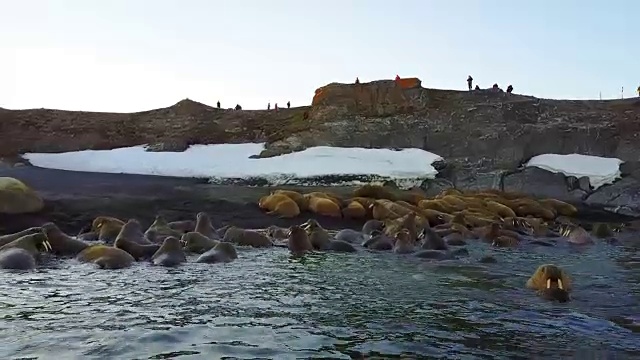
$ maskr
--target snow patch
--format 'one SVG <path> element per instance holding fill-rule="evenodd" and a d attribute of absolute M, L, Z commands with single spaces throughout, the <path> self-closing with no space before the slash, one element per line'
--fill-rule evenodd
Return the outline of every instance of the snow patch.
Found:
<path fill-rule="evenodd" d="M 554 154 L 544 154 L 533 157 L 527 162 L 526 166 L 535 166 L 548 171 L 556 173 L 562 173 L 566 176 L 574 176 L 578 178 L 585 176 L 589 178 L 591 186 L 596 189 L 603 185 L 612 183 L 616 180 L 621 177 L 620 165 L 623 161 L 619 159 L 577 154 L 566 155 Z"/>
<path fill-rule="evenodd" d="M 262 185 L 322 185 L 326 186 L 355 185 L 366 183 L 380 183 L 391 180 L 401 187 L 419 186 L 424 180 L 434 178 L 437 172 L 431 164 L 437 160 L 443 160 L 440 156 L 420 149 L 412 148 L 397 151 L 389 149 L 347 148 L 322 146 L 309 148 L 302 151 L 269 158 L 249 158 L 258 154 L 264 149 L 264 143 L 194 145 L 182 152 L 145 152 L 145 145 L 107 150 L 89 150 L 61 153 L 28 153 L 23 155 L 32 165 L 47 168 L 86 172 L 120 173 L 199 178 L 208 178 L 212 183 L 225 184 Z"/>

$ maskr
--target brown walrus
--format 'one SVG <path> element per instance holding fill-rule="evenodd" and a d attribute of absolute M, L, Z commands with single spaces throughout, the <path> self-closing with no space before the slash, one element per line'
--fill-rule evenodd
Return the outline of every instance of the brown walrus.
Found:
<path fill-rule="evenodd" d="M 211 239 L 205 236 L 198 232 L 188 232 L 181 237 L 181 241 L 183 242 L 185 250 L 189 252 L 201 254 L 211 249 L 217 245 L 219 241 Z"/>
<path fill-rule="evenodd" d="M 117 236 L 125 222 L 119 219 L 111 217 L 103 216 L 98 216 L 92 221 L 91 231 L 97 235 L 98 240 L 103 242 L 110 243 L 114 242 Z"/>
<path fill-rule="evenodd" d="M 447 250 L 448 246 L 441 236 L 436 233 L 434 229 L 430 228 L 424 228 L 419 237 L 420 242 L 421 240 L 420 248 L 424 250 Z"/>
<path fill-rule="evenodd" d="M 186 255 L 182 249 L 182 245 L 179 239 L 172 236 L 169 236 L 164 239 L 163 243 L 157 251 L 152 255 L 151 260 L 154 265 L 164 266 L 169 267 L 176 266 L 186 261 Z"/>
<path fill-rule="evenodd" d="M 23 236 L 11 242 L 0 247 L 0 268 L 18 270 L 24 270 L 35 269 L 37 260 L 41 252 L 45 252 L 50 251 L 51 248 L 46 237 L 42 232 L 32 234 Z"/>
<path fill-rule="evenodd" d="M 220 238 L 215 230 L 214 226 L 213 226 L 209 216 L 203 212 L 199 212 L 196 217 L 196 223 L 194 231 L 199 233 L 213 240 L 218 240 Z"/>
<path fill-rule="evenodd" d="M 46 236 L 51 246 L 51 252 L 59 256 L 72 256 L 74 257 L 90 245 L 83 241 L 72 238 L 59 229 L 56 224 L 49 222 L 42 225 L 42 230 Z"/>
<path fill-rule="evenodd" d="M 288 248 L 290 252 L 295 255 L 301 255 L 307 252 L 313 251 L 313 247 L 306 231 L 302 226 L 294 225 L 289 228 L 288 237 Z"/>
<path fill-rule="evenodd" d="M 393 253 L 404 254 L 412 253 L 416 250 L 414 245 L 415 241 L 412 236 L 408 230 L 403 228 L 402 230 L 398 231 L 395 235 L 395 243 L 393 249 Z"/>
<path fill-rule="evenodd" d="M 135 261 L 132 255 L 121 249 L 114 247 L 102 245 L 94 245 L 85 249 L 76 256 L 76 260 L 82 262 L 93 263 L 103 269 L 119 269 L 131 266 Z"/>
<path fill-rule="evenodd" d="M 539 295 L 548 300 L 556 300 L 562 302 L 566 302 L 570 300 L 569 294 L 572 289 L 572 283 L 570 277 L 564 270 L 557 266 L 552 264 L 545 264 L 538 267 L 532 276 L 527 280 L 526 287 L 537 291 Z"/>
<path fill-rule="evenodd" d="M 238 255 L 234 245 L 228 242 L 219 242 L 215 247 L 200 255 L 196 261 L 198 263 L 227 263 L 237 259 Z"/>
<path fill-rule="evenodd" d="M 314 219 L 309 219 L 300 226 L 307 231 L 308 236 L 311 243 L 314 249 L 318 250 L 322 250 L 326 248 L 331 242 L 331 238 L 327 231 Z"/>
<path fill-rule="evenodd" d="M 132 255 L 135 260 L 147 259 L 151 258 L 156 251 L 161 247 L 157 244 L 141 244 L 133 240 L 140 236 L 140 226 L 136 219 L 130 219 L 122 228 L 114 243 L 114 247 L 121 249 Z"/>
<path fill-rule="evenodd" d="M 230 226 L 227 230 L 222 241 L 227 242 L 233 243 L 240 246 L 265 247 L 269 247 L 273 246 L 273 242 L 265 235 L 255 231 L 243 229 L 234 226 Z"/>
<path fill-rule="evenodd" d="M 156 215 L 154 221 L 144 233 L 144 237 L 151 242 L 156 243 L 162 243 L 166 237 L 172 236 L 175 237 L 180 237 L 183 233 L 175 230 L 170 227 L 168 221 L 164 217 L 160 215 Z"/>
<path fill-rule="evenodd" d="M 14 233 L 0 236 L 0 247 L 12 242 L 13 241 L 24 236 L 33 234 L 40 233 L 42 229 L 39 227 L 33 227 L 25 229 L 19 232 Z"/>
<path fill-rule="evenodd" d="M 385 251 L 392 250 L 394 246 L 394 240 L 380 230 L 373 230 L 370 235 L 370 238 L 365 241 L 362 246 L 372 250 L 381 251 Z"/>
<path fill-rule="evenodd" d="M 561 227 L 560 232 L 562 236 L 566 237 L 569 243 L 577 245 L 587 245 L 592 244 L 595 242 L 590 233 L 580 226 L 572 224 L 566 224 Z"/>
<path fill-rule="evenodd" d="M 191 232 L 195 230 L 196 222 L 192 220 L 182 220 L 178 221 L 173 221 L 168 223 L 168 226 L 172 229 L 177 231 L 181 233 L 186 233 Z"/>

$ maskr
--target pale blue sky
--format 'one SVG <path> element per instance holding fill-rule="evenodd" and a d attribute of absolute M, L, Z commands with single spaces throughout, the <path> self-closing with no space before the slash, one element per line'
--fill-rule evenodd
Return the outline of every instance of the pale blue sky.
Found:
<path fill-rule="evenodd" d="M 219 99 L 225 108 L 240 103 L 245 108 L 264 108 L 268 102 L 284 105 L 289 99 L 293 106 L 309 104 L 316 88 L 331 82 L 351 82 L 358 76 L 363 81 L 401 76 L 421 78 L 425 87 L 465 90 L 467 75 L 471 74 L 481 87 L 513 84 L 515 92 L 550 98 L 599 98 L 619 98 L 622 85 L 626 97 L 637 96 L 635 90 L 640 84 L 640 1 L 634 0 L 414 0 L 327 0 L 317 1 L 295 0 L 145 0 L 0 0 L 0 106 L 12 109 L 42 107 L 76 110 L 111 111 L 137 111 L 168 106 L 186 97 L 212 105 Z"/>

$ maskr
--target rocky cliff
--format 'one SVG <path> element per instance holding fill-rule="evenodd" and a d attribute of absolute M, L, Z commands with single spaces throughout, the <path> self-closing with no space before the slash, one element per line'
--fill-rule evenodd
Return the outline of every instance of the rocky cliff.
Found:
<path fill-rule="evenodd" d="M 422 88 L 420 79 L 387 80 L 356 84 L 330 84 L 317 90 L 311 106 L 275 111 L 240 111 L 217 109 L 187 99 L 167 108 L 129 114 L 78 112 L 41 109 L 21 110 L 0 109 L 0 156 L 11 156 L 25 151 L 53 152 L 83 149 L 104 149 L 148 143 L 157 144 L 156 149 L 179 149 L 195 143 L 268 142 L 262 156 L 271 156 L 319 145 L 404 148 L 409 147 L 422 148 L 442 156 L 447 162 L 438 165 L 441 170 L 440 182 L 461 187 L 494 187 L 550 195 L 575 202 L 589 202 L 621 212 L 640 213 L 640 204 L 628 205 L 640 191 L 637 184 L 640 155 L 640 99 L 597 101 L 550 100 L 505 93 L 497 90 L 453 91 Z M 543 153 L 576 153 L 619 158 L 626 162 L 623 167 L 624 179 L 593 194 L 588 183 L 537 169 L 517 169 L 531 157 Z"/>

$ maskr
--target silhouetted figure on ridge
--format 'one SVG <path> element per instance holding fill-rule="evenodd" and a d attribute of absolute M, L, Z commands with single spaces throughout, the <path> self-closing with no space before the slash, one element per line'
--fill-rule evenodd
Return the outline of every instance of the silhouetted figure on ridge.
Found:
<path fill-rule="evenodd" d="M 269 101 L 267 108 L 267 110 L 270 110 L 271 106 Z"/>
<path fill-rule="evenodd" d="M 397 76 L 396 74 L 395 81 L 399 81 L 401 79 L 398 74 Z"/>
<path fill-rule="evenodd" d="M 469 91 L 472 90 L 472 86 L 473 78 L 469 75 L 467 79 L 468 87 Z"/>
<path fill-rule="evenodd" d="M 355 84 L 360 84 L 359 78 L 357 77 L 355 81 Z"/>
<path fill-rule="evenodd" d="M 278 105 L 276 102 L 274 105 L 274 109 L 277 113 L 278 109 Z"/>
<path fill-rule="evenodd" d="M 220 109 L 221 108 L 221 104 L 220 101 L 217 101 L 217 108 Z"/>
<path fill-rule="evenodd" d="M 513 90 L 513 86 L 511 85 L 509 85 L 506 90 L 507 93 L 511 94 Z"/>
<path fill-rule="evenodd" d="M 242 110 L 242 108 L 238 103 L 235 108 L 235 110 Z"/>
<path fill-rule="evenodd" d="M 479 86 L 477 84 L 475 87 L 475 90 L 481 90 Z"/>
<path fill-rule="evenodd" d="M 288 101 L 287 104 L 287 108 L 290 109 L 290 101 Z"/>

